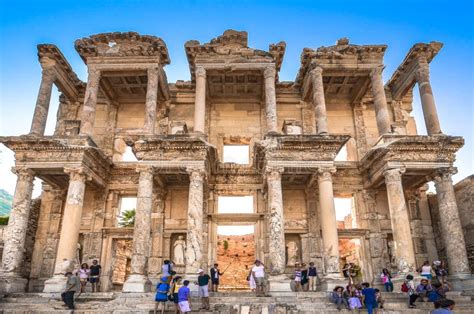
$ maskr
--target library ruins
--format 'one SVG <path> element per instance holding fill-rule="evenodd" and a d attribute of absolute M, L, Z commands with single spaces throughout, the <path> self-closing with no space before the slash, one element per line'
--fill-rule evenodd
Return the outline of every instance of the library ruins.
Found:
<path fill-rule="evenodd" d="M 9 224 L 4 234 L 0 286 L 1 292 L 62 292 L 65 273 L 97 258 L 102 266 L 101 291 L 145 292 L 159 279 L 163 260 L 173 260 L 178 273 L 192 277 L 218 260 L 222 268 L 232 262 L 234 280 L 228 280 L 229 290 L 249 272 L 243 270 L 259 258 L 267 266 L 271 291 L 289 289 L 289 276 L 296 262 L 314 262 L 322 277 L 321 289 L 329 289 L 342 278 L 342 265 L 351 262 L 360 266 L 362 280 L 377 284 L 382 267 L 399 274 L 413 272 L 426 260 L 447 260 L 452 281 L 458 290 L 464 290 L 474 265 L 473 176 L 453 187 L 455 153 L 465 144 L 462 137 L 443 134 L 430 82 L 430 64 L 443 46 L 440 42 L 416 43 L 385 85 L 382 78 L 386 45 L 357 45 L 342 37 L 334 45 L 302 50 L 299 70 L 293 82 L 278 80 L 286 48 L 285 42 L 270 44 L 268 50 L 250 49 L 246 32 L 229 30 L 205 44 L 192 39 L 184 44 L 191 80 L 168 83 L 165 68 L 171 62 L 165 42 L 157 37 L 130 32 L 104 33 L 76 40 L 75 47 L 88 69 L 87 83 L 80 80 L 57 46 L 50 44 L 37 45 L 42 77 L 29 134 L 0 137 L 0 141 L 16 154 L 14 171 L 18 177 Z M 49 110 L 53 84 L 60 92 L 54 135 L 44 135 Z M 419 135 L 412 113 L 415 84 L 418 88 L 427 134 Z M 134 226 L 124 227 L 119 224 L 125 209 L 135 209 Z M 43 180 L 41 198 L 32 199 L 33 179 Z M 248 231 L 234 236 L 219 232 L 228 227 Z M 429 181 L 434 183 L 436 194 L 427 193 Z"/>

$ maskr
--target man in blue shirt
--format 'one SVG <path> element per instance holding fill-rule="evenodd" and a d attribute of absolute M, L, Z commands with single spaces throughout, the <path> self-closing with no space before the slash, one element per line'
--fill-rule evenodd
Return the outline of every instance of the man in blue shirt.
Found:
<path fill-rule="evenodd" d="M 431 310 L 431 314 L 453 314 L 453 312 L 452 311 L 455 305 L 455 303 L 453 300 L 447 299 L 444 299 L 434 302 L 435 308 L 432 312 Z"/>
<path fill-rule="evenodd" d="M 180 310 L 183 313 L 192 311 L 191 310 L 191 306 L 189 302 L 190 289 L 188 288 L 189 282 L 188 280 L 185 280 L 182 287 L 178 290 L 178 303 Z"/>
<path fill-rule="evenodd" d="M 363 291 L 362 289 L 362 294 L 364 298 L 364 303 L 367 309 L 368 313 L 369 314 L 371 314 L 378 311 L 377 310 L 378 306 L 376 298 L 376 293 L 375 289 L 371 288 L 369 283 L 365 282 L 366 283 L 362 283 Z"/>

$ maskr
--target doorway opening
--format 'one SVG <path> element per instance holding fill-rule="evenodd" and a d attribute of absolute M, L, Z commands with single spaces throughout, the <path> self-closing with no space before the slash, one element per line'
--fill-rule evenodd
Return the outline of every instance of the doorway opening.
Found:
<path fill-rule="evenodd" d="M 131 268 L 132 245 L 133 241 L 132 239 L 120 239 L 114 241 L 114 246 L 112 260 L 112 282 L 114 291 L 121 291 L 124 283 L 130 274 Z"/>
<path fill-rule="evenodd" d="M 220 271 L 225 273 L 220 277 L 220 288 L 223 290 L 248 290 L 249 288 L 247 277 L 255 260 L 255 225 L 221 225 L 217 227 L 217 257 L 216 261 L 219 265 Z"/>
<path fill-rule="evenodd" d="M 362 283 L 363 280 L 362 275 L 362 259 L 362 254 L 363 254 L 361 245 L 362 245 L 360 238 L 340 238 L 339 241 L 340 265 L 340 270 L 346 268 L 350 263 L 351 267 L 349 272 L 353 280 L 354 283 Z"/>

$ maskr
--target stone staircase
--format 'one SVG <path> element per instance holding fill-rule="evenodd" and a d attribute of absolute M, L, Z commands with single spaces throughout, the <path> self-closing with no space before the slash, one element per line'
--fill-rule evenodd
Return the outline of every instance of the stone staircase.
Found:
<path fill-rule="evenodd" d="M 358 313 L 345 310 L 338 311 L 335 305 L 329 302 L 326 292 L 274 292 L 268 297 L 257 297 L 249 292 L 221 292 L 210 295 L 211 311 L 201 311 L 201 313 L 255 314 L 260 313 L 267 314 L 294 314 L 317 313 L 321 314 L 338 313 Z M 153 313 L 154 305 L 154 293 L 134 294 L 112 293 L 84 293 L 76 301 L 76 309 L 73 313 L 82 314 L 103 313 L 107 314 L 144 313 Z M 41 293 L 25 293 L 21 294 L 12 294 L 0 299 L 0 313 L 16 314 L 43 313 L 71 313 L 73 312 L 65 308 L 57 295 Z M 426 302 L 417 302 L 417 309 L 409 309 L 407 305 L 407 297 L 401 293 L 385 293 L 385 310 L 379 310 L 379 314 L 414 314 L 429 313 L 433 308 L 433 304 Z M 474 314 L 474 303 L 469 296 L 463 296 L 459 293 L 450 293 L 449 298 L 456 302 L 455 313 Z M 197 296 L 191 299 L 193 312 L 199 312 L 200 300 Z M 174 305 L 169 301 L 166 313 L 174 313 Z M 362 309 L 361 314 L 367 311 Z"/>

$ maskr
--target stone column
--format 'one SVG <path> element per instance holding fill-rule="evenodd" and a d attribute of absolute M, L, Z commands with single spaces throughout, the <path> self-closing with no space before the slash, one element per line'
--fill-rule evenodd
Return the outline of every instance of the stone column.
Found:
<path fill-rule="evenodd" d="M 429 67 L 428 62 L 424 61 L 418 63 L 418 67 L 415 72 L 415 77 L 418 84 L 422 107 L 427 133 L 429 135 L 442 134 L 439 121 L 434 98 L 430 82 L 429 73 Z"/>
<path fill-rule="evenodd" d="M 277 128 L 277 120 L 276 101 L 275 80 L 276 72 L 275 65 L 265 67 L 263 75 L 264 75 L 265 97 L 266 118 L 267 126 L 267 133 L 278 133 Z"/>
<path fill-rule="evenodd" d="M 383 135 L 389 133 L 391 133 L 390 118 L 387 106 L 387 104 L 382 76 L 383 66 L 378 66 L 372 70 L 370 74 L 371 79 L 372 91 L 374 99 L 374 104 L 376 115 L 376 119 L 379 135 Z"/>
<path fill-rule="evenodd" d="M 0 273 L 0 292 L 6 293 L 17 292 L 22 292 L 26 291 L 27 279 L 23 278 L 21 272 L 21 267 L 23 262 L 25 250 L 25 245 L 30 209 L 34 175 L 32 170 L 25 168 L 16 167 L 11 170 L 17 174 L 17 180 L 9 222 L 4 234 L 4 244 L 2 260 L 2 267 Z"/>
<path fill-rule="evenodd" d="M 205 68 L 201 66 L 197 66 L 195 72 L 196 79 L 195 96 L 194 121 L 194 132 L 205 133 L 205 121 L 206 99 L 206 72 Z"/>
<path fill-rule="evenodd" d="M 80 135 L 87 135 L 91 136 L 93 132 L 97 99 L 99 87 L 100 78 L 101 74 L 100 71 L 92 67 L 88 67 L 88 80 L 84 98 L 84 104 L 83 108 Z"/>
<path fill-rule="evenodd" d="M 205 173 L 204 169 L 198 168 L 188 168 L 187 171 L 189 173 L 190 179 L 188 202 L 187 229 L 185 260 L 185 272 L 189 275 L 197 274 L 197 271 L 201 266 L 203 255 L 203 203 L 204 183 Z"/>
<path fill-rule="evenodd" d="M 129 276 L 123 286 L 123 292 L 135 292 L 142 293 L 151 291 L 151 283 L 147 276 L 147 267 L 151 241 L 151 216 L 153 200 L 152 198 L 153 184 L 153 170 L 152 166 L 136 170 L 140 173 L 139 178 L 135 219 L 133 239 L 131 266 L 131 271 Z"/>
<path fill-rule="evenodd" d="M 311 70 L 310 74 L 313 90 L 313 103 L 315 112 L 315 116 L 316 124 L 317 134 L 328 134 L 327 118 L 324 91 L 322 73 L 323 69 L 319 66 Z"/>
<path fill-rule="evenodd" d="M 407 273 L 415 271 L 415 258 L 414 249 L 411 232 L 409 216 L 406 204 L 402 182 L 402 175 L 406 170 L 402 168 L 387 169 L 384 172 L 388 201 L 394 245 L 393 252 L 395 256 L 397 266 L 399 273 Z"/>
<path fill-rule="evenodd" d="M 56 74 L 54 68 L 51 66 L 42 69 L 42 77 L 37 99 L 33 118 L 30 131 L 30 134 L 35 135 L 43 136 L 44 134 L 47 119 L 51 96 L 53 84 L 56 78 Z"/>
<path fill-rule="evenodd" d="M 156 119 L 157 102 L 158 88 L 158 67 L 152 67 L 147 70 L 147 90 L 146 97 L 145 114 L 144 131 L 148 134 L 154 134 L 154 131 Z"/>
<path fill-rule="evenodd" d="M 332 277 L 336 278 L 340 277 L 339 262 L 339 243 L 337 225 L 335 209 L 333 189 L 332 179 L 332 175 L 337 170 L 331 166 L 326 168 L 319 168 L 318 173 L 319 201 L 321 214 L 320 215 L 322 236 L 324 251 L 324 263 L 326 276 L 330 278 Z"/>
<path fill-rule="evenodd" d="M 65 173 L 69 174 L 69 183 L 65 205 L 62 219 L 62 223 L 59 242 L 57 252 L 55 268 L 53 277 L 45 282 L 44 292 L 62 292 L 66 281 L 64 274 L 72 270 L 81 262 L 77 258 L 77 251 L 82 214 L 83 205 L 87 175 L 83 168 L 65 168 Z"/>
<path fill-rule="evenodd" d="M 442 236 L 445 246 L 448 265 L 450 275 L 469 275 L 470 271 L 467 255 L 465 241 L 461 224 L 452 181 L 452 175 L 456 173 L 456 168 L 445 168 L 438 170 L 434 178 L 439 210 L 440 222 Z"/>
<path fill-rule="evenodd" d="M 266 170 L 267 193 L 268 197 L 267 199 L 268 203 L 268 219 L 269 225 L 268 229 L 269 235 L 269 243 L 270 271 L 272 275 L 279 275 L 284 273 L 285 269 L 285 239 L 284 228 L 283 205 L 281 179 L 281 175 L 285 169 L 277 167 L 267 167 Z"/>

